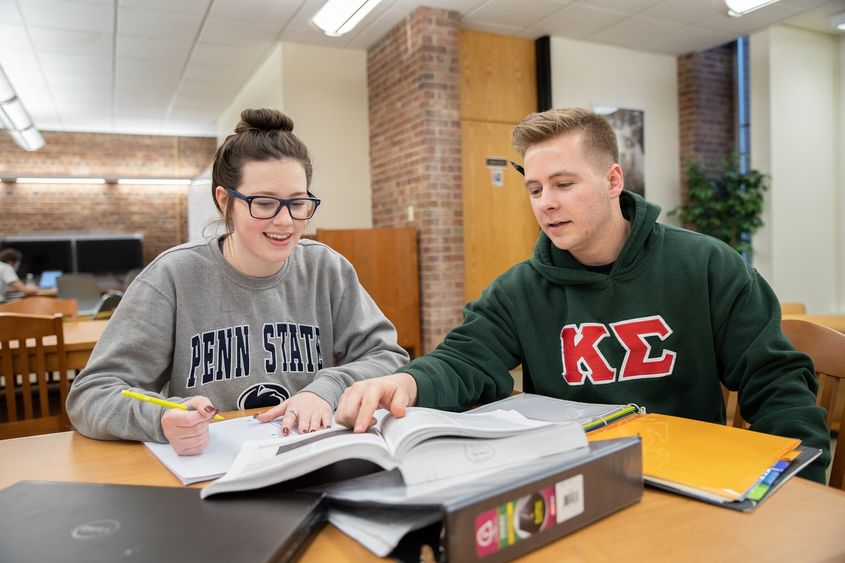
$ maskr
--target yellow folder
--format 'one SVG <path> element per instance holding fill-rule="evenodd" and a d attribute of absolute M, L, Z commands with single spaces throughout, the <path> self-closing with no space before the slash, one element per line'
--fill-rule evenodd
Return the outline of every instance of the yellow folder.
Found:
<path fill-rule="evenodd" d="M 800 446 L 800 440 L 782 437 L 711 423 L 659 414 L 635 414 L 603 428 L 588 433 L 589 440 L 599 440 L 639 435 L 642 439 L 644 476 L 717 496 L 729 501 L 741 500 L 762 476 L 780 459 Z"/>

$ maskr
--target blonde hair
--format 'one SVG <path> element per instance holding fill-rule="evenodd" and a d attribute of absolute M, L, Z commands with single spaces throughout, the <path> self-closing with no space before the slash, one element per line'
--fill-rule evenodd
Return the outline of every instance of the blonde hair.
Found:
<path fill-rule="evenodd" d="M 613 163 L 618 163 L 618 146 L 614 130 L 605 118 L 585 108 L 561 108 L 530 114 L 517 124 L 512 133 L 512 147 L 523 156 L 531 146 L 568 133 L 581 133 L 584 151 L 603 163 L 608 159 Z"/>

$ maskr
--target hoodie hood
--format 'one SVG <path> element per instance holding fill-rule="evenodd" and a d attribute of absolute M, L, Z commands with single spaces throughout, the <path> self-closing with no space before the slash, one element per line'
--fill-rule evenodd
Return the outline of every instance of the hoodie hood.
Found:
<path fill-rule="evenodd" d="M 623 279 L 634 273 L 639 266 L 653 251 L 663 234 L 663 227 L 656 222 L 661 210 L 659 206 L 648 202 L 640 196 L 626 190 L 622 192 L 619 200 L 623 217 L 631 223 L 631 232 L 609 274 L 605 274 L 589 271 L 574 258 L 570 252 L 556 248 L 546 234 L 541 231 L 530 260 L 531 266 L 545 278 L 554 283 L 567 285 L 572 284 L 606 284 L 612 279 Z"/>

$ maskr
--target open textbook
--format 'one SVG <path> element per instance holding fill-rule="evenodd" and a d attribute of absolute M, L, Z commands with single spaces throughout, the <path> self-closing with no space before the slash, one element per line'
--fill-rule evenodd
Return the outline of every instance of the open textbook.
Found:
<path fill-rule="evenodd" d="M 252 489 L 283 482 L 346 459 L 361 459 L 375 463 L 386 469 L 398 468 L 405 482 L 410 485 L 475 472 L 479 470 L 518 464 L 530 460 L 587 446 L 585 433 L 578 424 L 530 420 L 514 411 L 495 411 L 483 414 L 453 413 L 424 408 L 410 407 L 405 417 L 397 418 L 382 410 L 376 412 L 377 424 L 365 433 L 354 433 L 350 430 L 335 428 L 300 436 L 245 442 L 226 475 L 202 489 L 202 498 L 219 493 Z"/>

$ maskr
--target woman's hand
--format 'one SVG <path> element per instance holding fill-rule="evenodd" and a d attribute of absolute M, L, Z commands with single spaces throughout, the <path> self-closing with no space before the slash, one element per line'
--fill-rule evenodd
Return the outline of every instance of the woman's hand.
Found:
<path fill-rule="evenodd" d="M 175 451 L 179 455 L 197 455 L 203 452 L 209 442 L 208 423 L 218 411 L 211 403 L 209 399 L 203 396 L 195 396 L 183 404 L 191 406 L 195 409 L 190 411 L 173 408 L 166 409 L 161 419 L 163 432 Z"/>
<path fill-rule="evenodd" d="M 305 433 L 330 427 L 332 419 L 332 409 L 329 403 L 314 393 L 303 391 L 256 417 L 260 422 L 268 422 L 282 416 L 281 434 L 287 436 L 292 428 L 296 427 L 299 433 Z"/>

